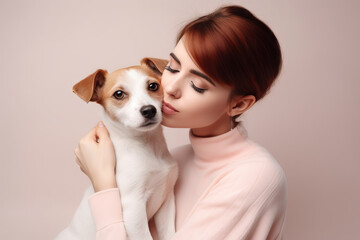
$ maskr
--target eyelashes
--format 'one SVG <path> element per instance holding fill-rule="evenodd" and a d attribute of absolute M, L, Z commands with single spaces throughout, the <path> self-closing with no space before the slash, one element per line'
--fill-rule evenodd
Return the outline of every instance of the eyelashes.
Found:
<path fill-rule="evenodd" d="M 193 82 L 191 81 L 192 86 L 194 90 L 200 93 L 204 93 L 206 89 L 202 89 L 195 86 Z"/>
<path fill-rule="evenodd" d="M 175 69 L 170 68 L 170 66 L 166 66 L 165 69 L 173 73 L 178 72 L 180 71 L 177 70 L 173 70 Z"/>
<path fill-rule="evenodd" d="M 203 89 L 199 88 L 194 85 L 193 81 L 191 81 L 191 85 L 194 90 L 200 93 L 204 93 L 207 89 Z M 175 73 L 180 71 L 178 70 L 172 69 L 170 66 L 167 66 L 164 68 L 172 73 Z"/>

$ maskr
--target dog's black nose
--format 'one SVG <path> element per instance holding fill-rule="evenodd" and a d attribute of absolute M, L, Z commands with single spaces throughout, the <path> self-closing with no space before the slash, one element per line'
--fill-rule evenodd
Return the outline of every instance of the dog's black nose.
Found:
<path fill-rule="evenodd" d="M 156 113 L 157 112 L 155 107 L 152 105 L 145 105 L 147 106 L 143 106 L 140 110 L 141 113 L 145 118 L 150 119 L 154 117 Z"/>

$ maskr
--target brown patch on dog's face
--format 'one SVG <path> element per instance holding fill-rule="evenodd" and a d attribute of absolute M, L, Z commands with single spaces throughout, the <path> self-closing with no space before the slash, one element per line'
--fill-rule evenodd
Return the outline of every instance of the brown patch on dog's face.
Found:
<path fill-rule="evenodd" d="M 167 59 L 154 58 L 148 57 L 146 57 L 141 60 L 141 63 L 140 68 L 149 76 L 155 78 L 159 85 L 159 90 L 155 92 L 154 91 L 148 94 L 161 101 L 163 100 L 163 89 L 161 84 L 161 80 L 162 74 L 166 65 L 168 64 L 169 60 Z"/>
<path fill-rule="evenodd" d="M 150 89 L 148 88 L 147 90 L 150 96 L 158 100 L 158 101 L 162 101 L 163 99 L 163 89 L 161 85 L 161 76 L 158 75 L 153 73 L 152 71 L 145 67 L 141 66 L 140 67 L 141 71 L 142 71 L 147 75 L 149 76 L 148 81 L 148 86 L 152 83 L 156 84 L 158 85 L 158 89 L 156 91 L 152 91 L 150 87 Z"/>
<path fill-rule="evenodd" d="M 125 106 L 129 100 L 131 96 L 131 94 L 124 89 L 121 85 L 121 79 L 125 80 L 126 76 L 124 69 L 126 68 L 122 69 L 119 69 L 115 71 L 110 74 L 108 74 L 104 88 L 102 90 L 102 95 L 103 97 L 99 103 L 103 106 L 106 112 L 113 120 L 117 119 L 115 115 L 114 114 L 116 109 L 121 108 Z"/>
<path fill-rule="evenodd" d="M 161 85 L 160 81 L 151 78 L 150 77 L 148 86 L 149 86 L 147 90 L 149 95 L 155 99 L 159 100 L 157 101 L 162 101 L 163 99 L 163 89 Z M 157 88 L 155 92 L 151 87 L 151 86 L 155 85 L 156 83 Z"/>

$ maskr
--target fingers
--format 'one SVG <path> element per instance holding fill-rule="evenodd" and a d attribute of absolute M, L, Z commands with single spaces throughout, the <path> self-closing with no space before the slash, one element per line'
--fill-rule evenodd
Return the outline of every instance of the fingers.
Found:
<path fill-rule="evenodd" d="M 97 126 L 96 126 L 89 131 L 80 141 L 82 142 L 82 141 L 86 142 L 89 140 L 91 140 L 93 142 L 99 143 L 101 138 L 102 141 L 106 140 L 110 138 L 109 133 L 102 121 L 101 121 L 99 122 L 98 122 Z"/>
<path fill-rule="evenodd" d="M 112 143 L 110 137 L 109 133 L 107 129 L 102 122 L 99 122 L 97 126 L 93 128 L 82 138 L 80 140 L 77 147 L 76 147 L 74 151 L 76 158 L 75 156 L 75 161 L 79 166 L 82 172 L 86 174 L 87 176 L 88 166 L 86 161 L 87 160 L 82 158 L 86 156 L 87 152 L 95 151 L 100 147 L 105 146 L 107 146 L 102 143 Z M 97 144 L 101 144 L 103 145 L 99 145 Z M 85 154 L 85 156 L 82 155 Z"/>
<path fill-rule="evenodd" d="M 76 157 L 75 156 L 75 160 L 77 164 L 81 167 L 81 164 L 80 160 Z"/>
<path fill-rule="evenodd" d="M 77 159 L 78 158 L 79 158 L 80 153 L 79 150 L 79 145 L 75 148 L 74 153 Z"/>
<path fill-rule="evenodd" d="M 87 174 L 81 166 L 80 165 L 80 169 L 86 176 Z"/>
<path fill-rule="evenodd" d="M 81 148 L 81 146 L 85 146 L 89 144 L 90 143 L 97 143 L 96 128 L 95 126 L 94 128 L 93 128 L 84 136 L 79 140 L 78 147 Z"/>
<path fill-rule="evenodd" d="M 108 140 L 110 138 L 109 133 L 106 127 L 101 120 L 97 125 L 95 129 L 95 133 L 98 138 L 99 138 L 99 142 L 104 140 Z"/>
<path fill-rule="evenodd" d="M 107 129 L 101 120 L 98 125 L 91 129 L 84 137 L 80 139 L 79 144 L 80 145 L 86 144 L 90 142 L 96 143 L 100 143 L 100 138 L 102 143 L 103 142 L 109 139 L 110 139 L 109 133 Z M 99 125 L 100 122 L 104 125 L 100 126 Z"/>
<path fill-rule="evenodd" d="M 96 133 L 96 127 L 92 128 L 84 137 L 84 139 L 89 140 L 93 141 L 91 142 L 96 142 L 97 138 Z"/>
<path fill-rule="evenodd" d="M 81 168 L 82 165 L 79 159 L 78 154 L 79 151 L 77 147 L 74 152 L 75 152 L 75 161 Z"/>
<path fill-rule="evenodd" d="M 83 173 L 87 175 L 86 171 L 83 169 L 81 162 L 77 156 L 75 156 L 75 160 L 78 165 L 79 165 L 80 169 Z"/>
<path fill-rule="evenodd" d="M 75 155 L 75 160 L 78 165 L 82 168 L 82 164 L 79 158 L 79 148 L 78 147 L 74 149 L 76 150 L 74 151 Z"/>

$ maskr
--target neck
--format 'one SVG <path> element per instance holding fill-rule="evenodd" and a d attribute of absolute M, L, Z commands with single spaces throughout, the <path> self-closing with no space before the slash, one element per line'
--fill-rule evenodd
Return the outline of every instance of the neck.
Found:
<path fill-rule="evenodd" d="M 208 126 L 199 128 L 193 128 L 190 130 L 194 136 L 201 137 L 211 137 L 220 135 L 227 132 L 231 130 L 231 121 L 230 117 L 226 114 L 223 114 L 217 121 Z"/>
<path fill-rule="evenodd" d="M 196 158 L 194 159 L 195 163 L 208 162 L 222 162 L 223 159 L 231 159 L 231 156 L 234 156 L 242 151 L 242 149 L 246 148 L 247 132 L 244 126 L 240 123 L 231 130 L 219 135 L 211 137 L 202 137 L 194 136 L 190 130 L 189 133 L 189 138 Z"/>

